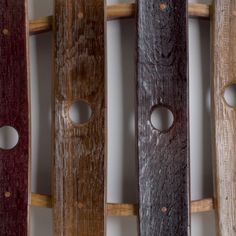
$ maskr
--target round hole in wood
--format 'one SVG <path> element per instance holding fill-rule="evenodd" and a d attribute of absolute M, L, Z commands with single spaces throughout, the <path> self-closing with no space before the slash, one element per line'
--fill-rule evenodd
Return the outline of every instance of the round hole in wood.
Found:
<path fill-rule="evenodd" d="M 161 132 L 168 131 L 166 130 L 170 129 L 174 122 L 174 116 L 170 109 L 164 106 L 156 106 L 152 109 L 151 116 L 151 123 L 153 127 Z"/>
<path fill-rule="evenodd" d="M 77 124 L 83 124 L 88 122 L 91 117 L 92 113 L 92 110 L 90 104 L 82 100 L 81 100 L 74 102 L 70 107 L 69 112 L 69 116 L 72 121 L 73 122 Z"/>
<path fill-rule="evenodd" d="M 14 127 L 10 126 L 4 126 L 0 128 L 0 148 L 5 150 L 9 150 L 14 148 L 17 144 L 19 140 L 19 135 L 17 131 Z"/>
<path fill-rule="evenodd" d="M 232 84 L 228 86 L 227 86 L 224 91 L 224 99 L 227 104 L 228 105 L 232 107 L 236 108 L 236 84 Z"/>

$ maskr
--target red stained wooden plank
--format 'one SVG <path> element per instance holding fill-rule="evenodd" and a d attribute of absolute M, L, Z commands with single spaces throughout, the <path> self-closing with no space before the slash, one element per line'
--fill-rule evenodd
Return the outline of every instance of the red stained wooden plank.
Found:
<path fill-rule="evenodd" d="M 138 0 L 137 21 L 138 60 L 137 61 L 138 68 L 137 73 L 138 80 L 137 91 L 137 138 L 139 169 L 139 230 L 141 236 L 190 235 L 189 200 L 189 152 L 188 129 L 188 78 L 187 55 L 187 8 L 186 1 L 182 0 Z M 151 121 L 151 114 L 156 108 L 168 109 L 172 112 L 174 119 L 173 125 L 165 130 L 158 130 Z"/>
<path fill-rule="evenodd" d="M 29 119 L 28 96 L 28 83 L 27 60 L 27 53 L 26 22 L 28 22 L 26 18 L 26 5 L 25 0 L 5 0 L 0 2 L 0 127 L 11 126 L 17 130 L 19 135 L 19 140 L 16 146 L 12 149 L 8 150 L 0 149 L 0 235 L 9 236 L 19 236 L 28 235 L 28 186 L 29 154 Z"/>

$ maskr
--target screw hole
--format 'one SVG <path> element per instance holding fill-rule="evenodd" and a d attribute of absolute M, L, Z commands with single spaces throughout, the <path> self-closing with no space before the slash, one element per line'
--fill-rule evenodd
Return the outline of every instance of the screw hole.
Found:
<path fill-rule="evenodd" d="M 69 112 L 69 116 L 72 121 L 73 122 L 77 124 L 83 124 L 88 122 L 91 117 L 92 113 L 92 111 L 91 107 L 87 102 L 81 100 L 74 102 L 70 107 Z"/>
<path fill-rule="evenodd" d="M 4 126 L 0 128 L 0 148 L 5 150 L 9 150 L 14 148 L 17 144 L 19 140 L 19 135 L 16 129 L 10 126 Z"/>
<path fill-rule="evenodd" d="M 170 109 L 169 109 L 164 106 L 156 106 L 152 109 L 151 116 L 151 123 L 153 127 L 161 132 L 168 131 L 166 130 L 170 129 L 174 122 L 174 116 Z"/>
<path fill-rule="evenodd" d="M 224 99 L 228 106 L 235 108 L 236 108 L 236 84 L 233 84 L 225 88 L 224 93 Z"/>

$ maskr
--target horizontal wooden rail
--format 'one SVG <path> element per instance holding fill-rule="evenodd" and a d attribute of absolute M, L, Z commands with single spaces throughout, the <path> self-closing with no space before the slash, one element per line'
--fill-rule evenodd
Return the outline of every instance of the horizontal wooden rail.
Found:
<path fill-rule="evenodd" d="M 134 204 L 118 204 L 108 203 L 107 206 L 107 212 L 109 216 L 133 216 L 137 215 L 138 210 L 138 206 Z M 214 210 L 214 208 L 213 199 L 209 198 L 210 199 L 205 199 L 194 201 L 192 201 L 191 206 L 191 212 L 193 213 L 206 212 Z M 32 193 L 31 198 L 31 205 L 33 206 L 51 208 L 52 204 L 51 197 L 47 195 L 43 195 Z"/>
<path fill-rule="evenodd" d="M 133 3 L 129 4 L 120 4 L 107 6 L 107 20 L 113 20 L 126 18 L 130 18 L 135 16 L 135 5 L 136 4 Z M 31 20 L 29 26 L 29 30 L 31 35 L 38 34 L 44 32 L 51 31 L 52 27 L 53 16 L 47 16 L 49 17 L 40 18 L 35 20 Z M 190 3 L 189 6 L 188 12 L 190 17 L 194 17 L 209 18 L 210 14 L 210 6 L 206 4 L 202 4 Z"/>

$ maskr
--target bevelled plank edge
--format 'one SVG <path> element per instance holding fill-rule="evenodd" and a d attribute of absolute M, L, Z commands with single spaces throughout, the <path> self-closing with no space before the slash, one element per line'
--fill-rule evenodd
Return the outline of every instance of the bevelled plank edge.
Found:
<path fill-rule="evenodd" d="M 107 6 L 107 20 L 113 20 L 134 17 L 135 13 L 135 9 L 136 7 L 134 3 L 130 3 L 132 4 L 121 4 L 111 5 Z M 52 24 L 53 16 L 46 16 L 48 17 L 43 17 L 38 19 L 32 20 L 29 23 L 29 30 L 31 35 L 37 34 L 45 32 L 52 30 Z M 192 17 L 209 18 L 210 14 L 210 5 L 204 4 L 190 3 L 188 7 L 188 12 L 190 17 Z"/>
<path fill-rule="evenodd" d="M 107 203 L 107 214 L 110 216 L 133 216 L 137 215 L 138 210 L 138 206 L 134 204 L 121 204 Z M 193 213 L 206 212 L 214 210 L 214 206 L 212 197 L 207 199 L 197 200 L 191 202 L 191 212 Z M 50 208 L 52 207 L 52 201 L 50 196 L 32 193 L 31 196 L 31 206 L 43 207 Z"/>

